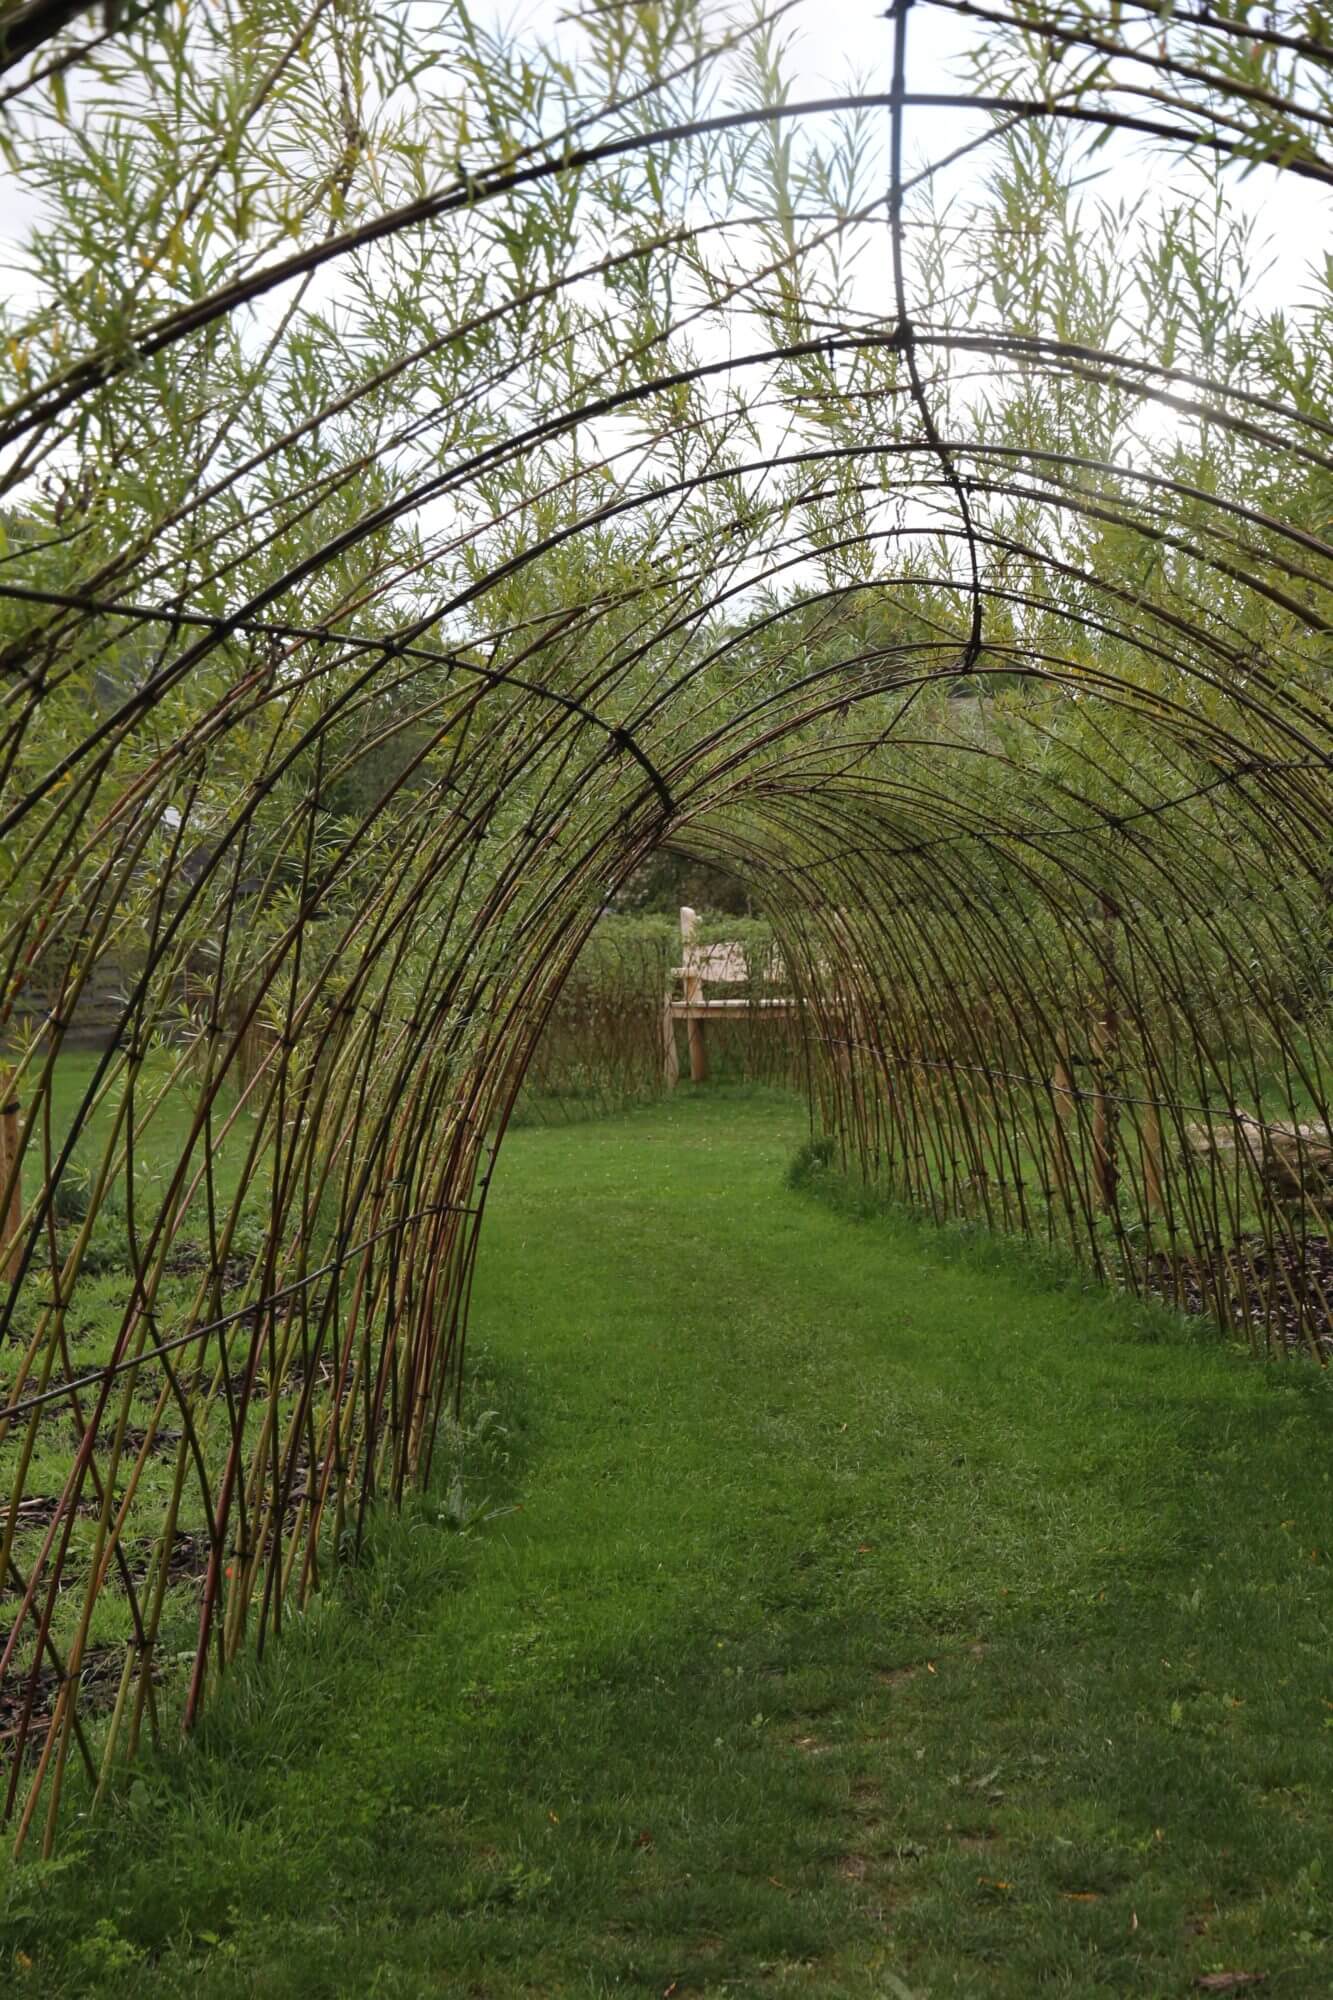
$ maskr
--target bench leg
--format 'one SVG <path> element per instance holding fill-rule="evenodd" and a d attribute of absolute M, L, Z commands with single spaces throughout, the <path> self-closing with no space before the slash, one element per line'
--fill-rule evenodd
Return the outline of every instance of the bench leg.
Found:
<path fill-rule="evenodd" d="M 675 1028 L 671 1002 L 668 997 L 663 1010 L 663 1079 L 667 1089 L 675 1088 L 679 1078 L 679 1062 L 677 1050 Z"/>

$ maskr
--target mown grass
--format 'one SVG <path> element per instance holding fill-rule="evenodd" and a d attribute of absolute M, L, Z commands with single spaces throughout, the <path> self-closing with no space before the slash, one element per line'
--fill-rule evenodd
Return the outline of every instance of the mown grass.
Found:
<path fill-rule="evenodd" d="M 378 1529 L 374 1556 L 255 1670 L 239 1674 L 189 1751 L 142 1765 L 120 1801 L 77 1830 L 60 1863 L 10 1877 L 0 1965 L 18 1993 L 306 1996 L 880 1996 L 1185 1995 L 1221 1971 L 1266 1973 L 1265 1994 L 1319 1997 L 1333 1991 L 1333 1925 L 1325 1867 L 1333 1854 L 1329 1394 L 1312 1369 L 1262 1369 L 1006 1250 L 884 1218 L 857 1222 L 782 1186 L 802 1122 L 789 1103 L 680 1095 L 671 1104 L 615 1122 L 515 1133 L 491 1198 L 473 1324 L 485 1365 L 464 1479 Z"/>

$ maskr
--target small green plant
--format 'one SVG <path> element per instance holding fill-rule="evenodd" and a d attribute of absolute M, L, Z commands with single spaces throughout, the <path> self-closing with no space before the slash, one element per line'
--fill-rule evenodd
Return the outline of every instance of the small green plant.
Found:
<path fill-rule="evenodd" d="M 145 1956 L 143 1951 L 123 1935 L 112 1918 L 103 1917 L 98 1919 L 76 1948 L 75 1955 L 77 1962 L 89 1976 L 101 1978 L 125 1973 Z"/>
<path fill-rule="evenodd" d="M 444 1462 L 449 1469 L 442 1500 L 438 1503 L 437 1521 L 463 1534 L 514 1511 L 512 1506 L 497 1502 L 488 1494 L 472 1498 L 467 1495 L 465 1474 L 471 1474 L 480 1462 L 488 1462 L 494 1471 L 506 1466 L 508 1455 L 502 1446 L 507 1434 L 496 1410 L 487 1408 L 469 1426 L 450 1420 L 443 1429 L 440 1443 Z"/>
<path fill-rule="evenodd" d="M 64 1226 L 78 1226 L 86 1220 L 91 1202 L 92 1178 L 87 1166 L 76 1159 L 70 1159 L 51 1188 L 51 1211 L 57 1224 Z"/>
<path fill-rule="evenodd" d="M 472 1500 L 466 1497 L 463 1478 L 461 1471 L 454 1475 L 439 1506 L 437 1518 L 439 1522 L 463 1534 L 514 1511 L 512 1506 L 492 1503 L 487 1495 Z"/>
<path fill-rule="evenodd" d="M 786 1185 L 793 1190 L 800 1190 L 808 1187 L 832 1167 L 835 1151 L 835 1141 L 829 1134 L 808 1139 L 799 1147 L 788 1168 L 785 1177 Z"/>

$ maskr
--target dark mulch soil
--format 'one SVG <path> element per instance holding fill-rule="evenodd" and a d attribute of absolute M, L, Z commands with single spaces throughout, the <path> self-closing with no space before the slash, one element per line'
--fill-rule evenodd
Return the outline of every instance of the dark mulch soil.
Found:
<path fill-rule="evenodd" d="M 211 1260 L 206 1248 L 186 1242 L 174 1246 L 165 1259 L 164 1270 L 174 1276 L 193 1276 L 211 1268 Z M 219 1271 L 223 1296 L 246 1285 L 250 1275 L 251 1259 L 234 1253 L 225 1259 Z"/>
<path fill-rule="evenodd" d="M 174 1536 L 167 1564 L 167 1579 L 169 1587 L 186 1581 L 201 1584 L 207 1572 L 211 1546 L 206 1530 L 178 1530 Z M 128 1551 L 131 1578 L 137 1588 L 148 1580 L 154 1545 L 148 1544 L 133 1552 Z"/>
<path fill-rule="evenodd" d="M 154 1432 L 149 1454 L 164 1454 L 173 1453 L 179 1445 L 183 1435 L 181 1431 L 161 1428 Z M 132 1459 L 137 1458 L 148 1438 L 147 1427 L 127 1426 L 123 1441 L 123 1451 Z"/>
<path fill-rule="evenodd" d="M 31 1668 L 12 1671 L 0 1685 L 0 1745 L 10 1746 L 19 1738 L 31 1694 L 31 1708 L 25 1746 L 30 1755 L 40 1747 L 46 1722 L 51 1718 L 63 1678 L 48 1654 L 36 1672 L 35 1683 Z M 83 1716 L 112 1707 L 124 1665 L 125 1649 L 121 1644 L 90 1647 L 84 1654 L 79 1675 L 79 1713 Z"/>
<path fill-rule="evenodd" d="M 303 1386 L 307 1371 L 303 1359 L 297 1355 L 287 1368 L 283 1383 L 284 1391 L 291 1392 Z M 332 1386 L 334 1379 L 334 1366 L 329 1358 L 322 1356 L 315 1361 L 313 1372 L 315 1381 L 319 1389 L 326 1389 Z"/>
<path fill-rule="evenodd" d="M 1312 1338 L 1323 1360 L 1333 1360 L 1333 1244 L 1327 1236 L 1309 1236 L 1301 1243 L 1285 1241 L 1271 1246 L 1261 1235 L 1245 1239 L 1226 1255 L 1222 1310 L 1211 1271 L 1199 1259 L 1180 1253 L 1173 1260 L 1166 1251 L 1152 1254 L 1144 1270 L 1144 1288 L 1188 1313 L 1229 1318 L 1262 1344 L 1272 1344 L 1309 1354 Z"/>
<path fill-rule="evenodd" d="M 48 1527 L 61 1509 L 60 1497 L 55 1495 L 26 1497 L 19 1502 L 16 1517 L 16 1527 L 18 1531 Z M 95 1518 L 100 1511 L 98 1504 L 90 1500 L 81 1500 L 77 1505 L 75 1511 L 80 1518 Z"/>

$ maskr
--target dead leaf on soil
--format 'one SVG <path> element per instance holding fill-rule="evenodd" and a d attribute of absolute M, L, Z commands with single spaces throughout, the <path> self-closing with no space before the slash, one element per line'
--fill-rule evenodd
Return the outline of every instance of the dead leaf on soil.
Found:
<path fill-rule="evenodd" d="M 1267 1977 L 1266 1973 L 1240 1970 L 1224 1970 L 1218 1972 L 1200 1975 L 1195 1978 L 1194 1985 L 1199 1990 L 1216 1993 L 1228 1993 L 1247 1987 L 1265 1983 Z"/>

